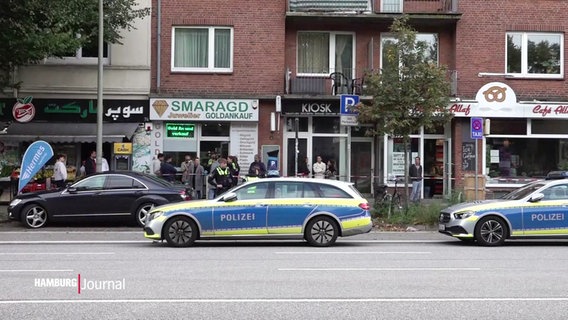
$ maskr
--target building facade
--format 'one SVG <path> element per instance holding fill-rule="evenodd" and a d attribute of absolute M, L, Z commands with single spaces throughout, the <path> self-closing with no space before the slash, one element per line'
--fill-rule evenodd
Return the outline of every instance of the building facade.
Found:
<path fill-rule="evenodd" d="M 1 160 L 2 168 L 0 180 L 7 182 L 10 174 L 20 163 L 22 155 L 29 144 L 39 139 L 49 142 L 56 154 L 61 153 L 67 156 L 68 171 L 74 175 L 92 150 L 96 149 L 98 47 L 94 38 L 93 46 L 81 48 L 65 58 L 47 58 L 39 63 L 18 68 L 14 75 L 14 83 L 22 82 L 19 89 L 5 92 L 0 98 L 0 120 L 4 125 L 0 137 L 2 147 Z M 150 16 L 134 21 L 135 29 L 123 33 L 122 44 L 105 44 L 104 50 L 103 125 L 104 156 L 109 162 L 111 169 L 132 168 L 132 155 L 116 155 L 113 143 L 131 143 L 135 134 L 149 116 L 150 68 Z M 138 5 L 142 7 L 151 7 L 150 0 L 139 0 Z M 149 153 L 146 157 L 150 159 L 149 141 L 142 151 Z M 11 192 L 4 192 L 2 197 L 9 196 Z M 48 165 L 53 164 L 54 158 Z"/>

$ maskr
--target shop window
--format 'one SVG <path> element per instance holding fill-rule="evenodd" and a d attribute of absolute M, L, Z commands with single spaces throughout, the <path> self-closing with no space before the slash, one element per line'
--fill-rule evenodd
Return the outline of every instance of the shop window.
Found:
<path fill-rule="evenodd" d="M 563 34 L 557 33 L 541 33 L 509 32 L 506 37 L 506 73 L 523 77 L 542 78 L 562 78 L 564 73 L 563 68 L 563 42 Z"/>
<path fill-rule="evenodd" d="M 230 123 L 203 123 L 201 127 L 201 135 L 204 136 L 208 136 L 217 137 L 222 136 L 226 137 L 230 136 Z"/>
<path fill-rule="evenodd" d="M 324 163 L 326 163 L 331 160 L 335 160 L 335 164 L 339 163 L 339 159 L 340 155 L 339 153 L 340 143 L 340 138 L 334 137 L 313 137 L 312 141 L 313 147 L 313 153 L 312 151 L 313 158 L 311 162 L 312 166 L 317 156 L 321 156 Z"/>
<path fill-rule="evenodd" d="M 313 117 L 312 123 L 313 125 L 313 133 L 340 133 L 340 117 Z"/>
<path fill-rule="evenodd" d="M 395 138 L 389 139 L 388 146 L 387 167 L 387 178 L 401 177 L 405 175 L 407 168 L 404 161 L 405 156 L 404 151 L 404 144 L 402 138 Z M 419 156 L 419 138 L 411 138 L 410 142 L 407 146 L 406 151 L 409 152 L 408 157 L 408 165 L 413 163 L 415 157 Z"/>
<path fill-rule="evenodd" d="M 298 127 L 299 125 L 298 131 L 301 132 L 308 132 L 308 126 L 309 118 L 307 117 L 298 117 Z M 291 117 L 286 119 L 286 128 L 287 132 L 295 132 L 295 119 L 297 118 Z"/>
<path fill-rule="evenodd" d="M 568 148 L 564 148 L 563 140 L 557 139 L 527 138 L 488 138 L 486 142 L 486 168 L 488 175 L 492 178 L 541 178 L 546 176 L 548 172 L 555 170 L 562 169 L 565 165 L 568 170 Z"/>
<path fill-rule="evenodd" d="M 493 118 L 490 122 L 490 134 L 517 135 L 527 135 L 527 119 L 507 119 Z"/>
<path fill-rule="evenodd" d="M 534 134 L 568 134 L 568 128 L 566 120 L 544 120 L 536 119 L 531 121 L 531 132 Z"/>

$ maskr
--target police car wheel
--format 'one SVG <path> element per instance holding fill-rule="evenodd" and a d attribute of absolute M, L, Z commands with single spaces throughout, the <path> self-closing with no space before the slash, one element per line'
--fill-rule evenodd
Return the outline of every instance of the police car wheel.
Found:
<path fill-rule="evenodd" d="M 22 211 L 21 216 L 21 220 L 25 227 L 34 229 L 44 227 L 47 223 L 48 218 L 47 216 L 47 212 L 41 205 L 32 204 L 25 207 Z"/>
<path fill-rule="evenodd" d="M 502 218 L 491 216 L 481 219 L 476 226 L 475 231 L 475 239 L 479 245 L 486 246 L 499 246 L 503 244 L 507 236 L 507 227 L 505 223 Z"/>
<path fill-rule="evenodd" d="M 197 237 L 197 228 L 195 223 L 190 219 L 186 217 L 174 217 L 167 221 L 164 228 L 164 236 L 167 242 L 170 246 L 179 247 L 187 247 L 193 244 Z"/>
<path fill-rule="evenodd" d="M 135 221 L 138 226 L 143 227 L 145 226 L 146 219 L 151 209 L 155 206 L 154 203 L 144 203 L 138 207 L 135 213 Z"/>
<path fill-rule="evenodd" d="M 323 216 L 312 218 L 312 220 L 308 223 L 305 233 L 305 238 L 310 245 L 321 247 L 326 247 L 332 245 L 336 240 L 338 236 L 339 231 L 337 225 L 335 221 L 329 217 Z"/>

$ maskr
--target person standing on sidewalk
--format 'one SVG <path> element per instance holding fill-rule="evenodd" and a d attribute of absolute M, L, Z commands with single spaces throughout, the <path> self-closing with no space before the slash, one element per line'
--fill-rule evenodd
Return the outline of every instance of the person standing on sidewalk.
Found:
<path fill-rule="evenodd" d="M 325 173 L 327 169 L 326 165 L 323 161 L 322 163 L 322 157 L 318 155 L 316 159 L 316 162 L 312 165 L 313 175 L 314 173 L 314 178 L 324 179 L 325 177 Z"/>
<path fill-rule="evenodd" d="M 59 154 L 56 162 L 54 166 L 54 184 L 55 184 L 57 188 L 63 188 L 65 187 L 65 183 L 67 179 L 67 170 L 66 165 L 65 163 L 66 159 L 65 155 L 61 154 Z"/>
<path fill-rule="evenodd" d="M 421 161 L 420 157 L 415 157 L 415 163 L 410 166 L 409 171 L 409 176 L 412 182 L 412 192 L 410 198 L 411 201 L 416 203 L 420 201 L 422 189 L 423 172 L 423 168 L 420 162 Z"/>

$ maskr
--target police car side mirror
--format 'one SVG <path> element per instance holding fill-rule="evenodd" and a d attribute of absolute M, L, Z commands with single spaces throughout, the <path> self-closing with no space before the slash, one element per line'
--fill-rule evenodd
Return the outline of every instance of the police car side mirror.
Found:
<path fill-rule="evenodd" d="M 230 193 L 226 193 L 222 198 L 222 201 L 226 202 L 230 202 L 236 200 L 237 200 L 237 194 L 232 192 L 228 192 Z"/>
<path fill-rule="evenodd" d="M 537 202 L 541 201 L 544 197 L 544 194 L 542 193 L 537 193 L 533 195 L 532 195 L 530 199 L 529 198 L 529 202 Z"/>

